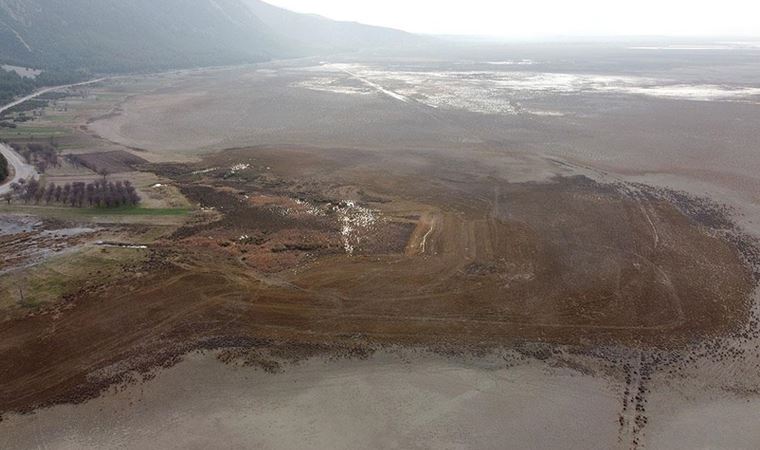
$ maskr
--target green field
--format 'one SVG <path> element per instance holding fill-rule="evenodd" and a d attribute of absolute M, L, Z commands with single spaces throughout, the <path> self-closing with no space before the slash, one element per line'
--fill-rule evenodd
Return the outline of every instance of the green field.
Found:
<path fill-rule="evenodd" d="M 0 129 L 0 139 L 4 140 L 25 139 L 37 139 L 53 137 L 65 137 L 71 135 L 71 131 L 65 128 L 55 127 L 42 127 L 20 126 L 15 129 L 4 128 Z"/>
<path fill-rule="evenodd" d="M 64 206 L 26 205 L 17 203 L 13 203 L 9 205 L 4 203 L 0 207 L 0 212 L 34 214 L 34 215 L 47 216 L 63 215 L 70 216 L 186 216 L 193 211 L 191 208 L 146 208 L 130 206 L 124 206 L 116 208 L 72 208 Z"/>
<path fill-rule="evenodd" d="M 98 216 L 107 215 L 120 215 L 143 216 L 187 216 L 192 210 L 188 208 L 153 208 L 131 207 L 119 207 L 117 208 L 70 208 L 77 211 L 82 215 L 94 215 Z"/>
<path fill-rule="evenodd" d="M 105 208 L 80 208 L 61 206 L 27 205 L 18 203 L 8 204 L 3 203 L 0 207 L 0 213 L 18 213 L 36 215 L 41 217 L 68 218 L 87 218 L 120 217 L 181 217 L 189 215 L 193 210 L 190 208 L 153 208 L 131 207 Z"/>

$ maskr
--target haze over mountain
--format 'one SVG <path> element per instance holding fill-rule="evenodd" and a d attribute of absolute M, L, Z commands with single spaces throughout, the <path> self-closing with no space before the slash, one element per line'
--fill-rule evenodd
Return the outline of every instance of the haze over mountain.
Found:
<path fill-rule="evenodd" d="M 294 11 L 319 14 L 337 20 L 348 20 L 381 26 L 397 28 L 420 34 L 483 36 L 506 38 L 511 40 L 528 38 L 542 40 L 575 37 L 641 36 L 668 37 L 760 37 L 757 18 L 760 13 L 760 3 L 750 0 L 724 0 L 720 2 L 685 0 L 639 0 L 635 2 L 612 2 L 608 0 L 542 0 L 520 1 L 469 0 L 465 2 L 450 0 L 388 0 L 371 2 L 351 0 L 266 0 L 271 3 Z"/>
<path fill-rule="evenodd" d="M 416 39 L 413 35 L 395 30 L 352 23 L 334 21 L 317 16 L 295 13 L 254 0 L 65 0 L 0 0 L 0 62 L 38 68 L 121 72 L 126 71 L 233 64 L 262 61 L 275 58 L 303 56 L 329 51 L 341 51 L 406 43 Z"/>
<path fill-rule="evenodd" d="M 257 0 L 243 0 L 254 14 L 279 36 L 297 42 L 299 48 L 311 51 L 349 51 L 370 48 L 418 43 L 422 41 L 422 37 L 390 28 L 366 25 L 354 22 L 336 21 L 318 15 L 297 13 Z"/>

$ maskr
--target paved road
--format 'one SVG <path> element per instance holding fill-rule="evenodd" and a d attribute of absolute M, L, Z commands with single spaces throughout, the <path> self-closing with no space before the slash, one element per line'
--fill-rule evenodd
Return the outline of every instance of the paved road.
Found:
<path fill-rule="evenodd" d="M 8 161 L 9 165 L 13 167 L 15 172 L 14 176 L 1 185 L 0 186 L 0 195 L 3 195 L 11 190 L 10 186 L 12 182 L 17 182 L 21 179 L 28 179 L 32 177 L 36 178 L 39 176 L 35 168 L 31 165 L 26 163 L 22 157 L 8 146 L 4 144 L 0 144 L 0 153 L 2 153 Z"/>
<path fill-rule="evenodd" d="M 104 77 L 99 79 L 93 80 L 77 83 L 66 85 L 50 87 L 41 89 L 37 91 L 32 94 L 16 100 L 6 105 L 0 107 L 0 114 L 9 109 L 13 107 L 35 98 L 40 96 L 46 93 L 67 88 L 81 86 L 95 83 L 104 80 Z"/>

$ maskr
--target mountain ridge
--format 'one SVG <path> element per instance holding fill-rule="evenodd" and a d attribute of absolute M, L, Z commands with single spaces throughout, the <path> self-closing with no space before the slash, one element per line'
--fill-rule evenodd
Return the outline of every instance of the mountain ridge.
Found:
<path fill-rule="evenodd" d="M 354 51 L 362 49 L 413 44 L 425 41 L 419 36 L 391 28 L 368 25 L 356 22 L 342 21 L 333 20 L 316 14 L 296 13 L 260 0 L 244 0 L 245 3 L 256 16 L 266 25 L 277 33 L 287 37 L 314 51 Z"/>
<path fill-rule="evenodd" d="M 256 0 L 98 0 L 0 0 L 0 63 L 54 70 L 84 70 L 100 72 L 125 72 L 251 63 L 277 59 L 405 44 L 419 39 L 415 35 L 396 30 L 348 22 L 337 22 L 320 16 L 296 13 Z"/>

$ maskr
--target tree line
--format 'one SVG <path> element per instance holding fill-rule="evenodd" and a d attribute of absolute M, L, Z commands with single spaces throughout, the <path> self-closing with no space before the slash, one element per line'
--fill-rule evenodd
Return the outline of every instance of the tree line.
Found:
<path fill-rule="evenodd" d="M 55 203 L 77 207 L 99 207 L 112 208 L 124 206 L 136 206 L 141 200 L 134 187 L 129 181 L 115 181 L 97 180 L 89 183 L 81 182 L 68 183 L 61 185 L 50 183 L 46 185 L 33 179 L 28 181 L 23 180 L 19 183 L 11 183 L 12 192 L 26 203 L 34 202 L 36 204 L 43 202 L 47 204 Z M 12 195 L 6 195 L 5 199 L 9 204 L 12 199 Z"/>
<path fill-rule="evenodd" d="M 34 91 L 37 87 L 37 83 L 33 79 L 19 76 L 16 72 L 0 69 L 0 104 L 6 104 L 11 102 L 14 98 L 28 94 Z"/>
<path fill-rule="evenodd" d="M 48 144 L 38 143 L 29 143 L 25 145 L 14 143 L 8 145 L 15 151 L 24 157 L 28 161 L 35 166 L 39 173 L 45 173 L 48 168 L 53 167 L 60 167 L 61 163 L 59 157 L 59 151 L 55 143 Z"/>
<path fill-rule="evenodd" d="M 0 105 L 4 105 L 11 102 L 15 99 L 32 93 L 36 90 L 43 87 L 70 84 L 85 80 L 90 76 L 88 72 L 76 70 L 45 70 L 34 78 L 20 76 L 16 72 L 0 68 Z M 46 105 L 47 101 L 41 100 L 27 105 L 19 105 L 3 113 L 2 115 L 9 115 L 14 112 L 28 110 L 30 106 L 38 107 Z"/>

